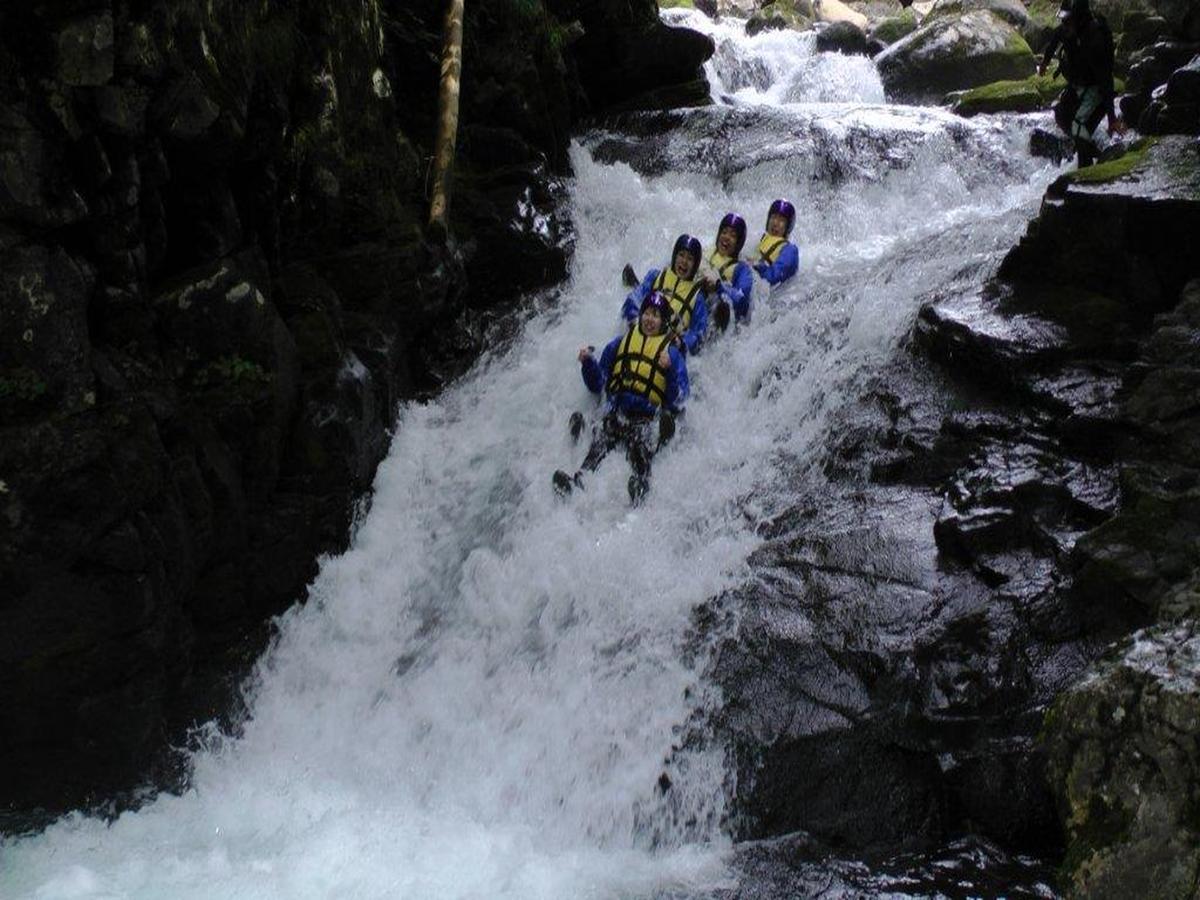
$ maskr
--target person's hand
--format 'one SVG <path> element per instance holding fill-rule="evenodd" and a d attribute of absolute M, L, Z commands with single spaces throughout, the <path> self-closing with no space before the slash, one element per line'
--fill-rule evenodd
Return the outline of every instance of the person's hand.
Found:
<path fill-rule="evenodd" d="M 712 292 L 719 286 L 719 278 L 715 274 L 709 273 L 703 277 L 702 282 L 707 292 Z"/>
<path fill-rule="evenodd" d="M 1046 64 L 1043 62 L 1039 62 L 1037 65 L 1037 76 L 1043 76 L 1046 74 L 1047 68 Z"/>
<path fill-rule="evenodd" d="M 1110 135 L 1122 135 L 1126 132 L 1127 128 L 1124 122 L 1120 117 L 1110 113 L 1108 116 L 1107 128 Z"/>
<path fill-rule="evenodd" d="M 668 349 L 664 349 L 659 353 L 658 362 L 661 368 L 666 369 L 671 369 L 671 361 Z"/>
<path fill-rule="evenodd" d="M 591 346 L 582 346 L 578 352 L 577 358 L 580 363 L 583 363 L 592 357 L 595 348 Z"/>

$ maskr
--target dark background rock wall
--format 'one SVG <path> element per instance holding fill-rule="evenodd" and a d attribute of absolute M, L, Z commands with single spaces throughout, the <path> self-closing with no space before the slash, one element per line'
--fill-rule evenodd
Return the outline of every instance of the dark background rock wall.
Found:
<path fill-rule="evenodd" d="M 652 91 L 675 82 L 694 94 L 710 42 L 659 24 L 652 0 L 577 3 L 534 0 L 468 3 L 460 133 L 449 246 L 427 243 L 423 230 L 444 4 L 430 0 L 346 4 L 317 0 L 275 4 L 74 0 L 6 6 L 0 12 L 0 817 L 17 828 L 35 808 L 50 812 L 107 798 L 141 780 L 166 778 L 153 764 L 189 724 L 228 710 L 231 682 L 263 647 L 270 617 L 303 596 L 320 554 L 344 547 L 356 500 L 368 489 L 401 400 L 432 393 L 480 352 L 482 316 L 565 274 L 571 231 L 556 211 L 571 129 L 581 116 L 612 103 L 656 103 Z M 613 52 L 633 59 L 658 46 L 658 63 L 613 86 L 604 77 Z"/>

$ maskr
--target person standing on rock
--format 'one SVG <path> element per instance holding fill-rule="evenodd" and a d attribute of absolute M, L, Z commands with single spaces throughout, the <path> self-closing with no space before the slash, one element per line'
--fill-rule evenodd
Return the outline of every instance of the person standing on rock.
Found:
<path fill-rule="evenodd" d="M 631 325 L 638 320 L 644 300 L 653 292 L 661 292 L 670 304 L 673 316 L 669 323 L 676 335 L 673 343 L 684 353 L 692 354 L 700 350 L 708 327 L 709 315 L 707 296 L 702 283 L 696 279 L 702 257 L 702 249 L 699 240 L 687 234 L 681 234 L 675 242 L 670 265 L 661 269 L 650 269 L 640 284 L 626 297 L 622 309 L 622 317 Z"/>
<path fill-rule="evenodd" d="M 1056 57 L 1060 60 L 1059 71 L 1068 83 L 1054 108 L 1055 119 L 1060 128 L 1074 140 L 1080 168 L 1090 166 L 1099 156 L 1093 133 L 1107 115 L 1109 133 L 1119 133 L 1125 130 L 1115 111 L 1114 69 L 1114 45 L 1111 31 L 1104 17 L 1092 14 L 1088 0 L 1063 0 L 1059 23 L 1037 69 L 1041 76 Z"/>
<path fill-rule="evenodd" d="M 701 271 L 701 280 L 708 295 L 718 298 L 713 310 L 712 318 L 714 325 L 723 332 L 729 324 L 731 312 L 736 322 L 746 323 L 750 322 L 753 281 L 752 271 L 749 265 L 739 259 L 747 237 L 747 225 L 742 217 L 734 213 L 728 213 L 721 219 L 713 251 L 707 257 Z"/>
<path fill-rule="evenodd" d="M 799 265 L 799 249 L 788 240 L 794 226 L 796 213 L 794 205 L 786 199 L 777 199 L 770 206 L 763 236 L 760 240 L 754 260 L 753 267 L 757 274 L 773 286 L 781 284 L 795 275 Z"/>
<path fill-rule="evenodd" d="M 603 390 L 608 397 L 606 414 L 594 429 L 592 441 L 580 469 L 572 476 L 561 470 L 554 472 L 552 480 L 555 491 L 564 497 L 583 485 L 582 472 L 595 470 L 607 454 L 618 445 L 624 445 L 633 472 L 627 484 L 631 502 L 638 505 L 648 489 L 652 456 L 674 436 L 676 415 L 680 413 L 689 393 L 689 383 L 685 355 L 671 342 L 675 334 L 668 324 L 673 314 L 670 302 L 664 294 L 652 290 L 642 302 L 638 320 L 625 334 L 613 339 L 603 350 L 598 363 L 592 347 L 580 347 L 578 358 L 584 383 L 592 393 L 599 394 Z M 658 422 L 657 434 L 652 430 L 656 418 Z"/>

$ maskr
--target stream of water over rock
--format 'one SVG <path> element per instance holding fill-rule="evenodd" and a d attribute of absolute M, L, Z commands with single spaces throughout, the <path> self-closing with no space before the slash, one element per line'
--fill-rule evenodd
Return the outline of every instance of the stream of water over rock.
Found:
<path fill-rule="evenodd" d="M 572 150 L 571 206 L 578 242 L 569 280 L 555 303 L 535 304 L 521 328 L 436 401 L 403 409 L 389 457 L 378 471 L 371 506 L 345 555 L 325 560 L 306 602 L 280 618 L 278 638 L 247 687 L 249 716 L 236 739 L 213 734 L 192 754 L 190 787 L 108 821 L 75 814 L 40 832 L 0 842 L 0 895 L 9 898 L 662 898 L 750 896 L 773 877 L 735 854 L 728 827 L 736 794 L 728 750 L 719 740 L 682 742 L 689 724 L 721 707 L 722 693 L 706 675 L 717 633 L 694 641 L 692 611 L 724 591 L 753 589 L 761 522 L 787 509 L 798 475 L 819 481 L 830 434 L 868 379 L 898 356 L 922 299 L 983 282 L 1019 235 L 1056 170 L 1027 154 L 1029 122 L 1010 118 L 961 120 L 941 110 L 888 106 L 869 59 L 814 53 L 811 36 L 779 31 L 747 39 L 739 26 L 680 12 L 671 18 L 710 32 L 719 46 L 708 71 L 719 104 L 707 109 L 629 117 L 581 136 Z M 680 230 L 711 240 L 720 215 L 739 210 L 751 224 L 753 245 L 769 202 L 780 195 L 797 203 L 801 273 L 774 293 L 758 291 L 753 323 L 692 360 L 693 399 L 677 441 L 656 460 L 650 497 L 639 509 L 628 507 L 625 463 L 615 454 L 568 504 L 553 496 L 548 475 L 582 459 L 565 428 L 571 410 L 596 410 L 579 380 L 574 354 L 581 343 L 600 345 L 617 332 L 622 265 L 661 266 Z M 838 896 L 905 896 L 904 879 L 869 875 Z M 826 884 L 842 884 L 849 875 L 830 864 Z M 669 769 L 669 798 L 658 786 Z"/>

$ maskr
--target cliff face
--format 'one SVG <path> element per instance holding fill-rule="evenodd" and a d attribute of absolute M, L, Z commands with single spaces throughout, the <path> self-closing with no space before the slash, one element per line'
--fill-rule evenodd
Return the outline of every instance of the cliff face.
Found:
<path fill-rule="evenodd" d="M 319 554 L 343 547 L 356 500 L 369 487 L 400 401 L 433 392 L 480 351 L 483 313 L 563 276 L 570 248 L 569 227 L 554 212 L 572 122 L 611 98 L 594 90 L 598 69 L 571 49 L 575 39 L 625 46 L 659 30 L 652 2 L 468 4 L 459 151 L 454 178 L 449 247 L 426 242 L 422 227 L 437 88 L 442 3 L 430 0 L 338 4 L 324 0 L 271 4 L 75 0 L 0 11 L 0 586 L 0 812 L 60 808 L 102 798 L 144 776 L 167 736 L 226 708 L 229 693 L 219 683 L 258 653 L 269 617 L 302 596 Z M 621 95 L 625 100 L 670 80 L 694 81 L 711 43 L 675 36 L 686 47 Z"/>

